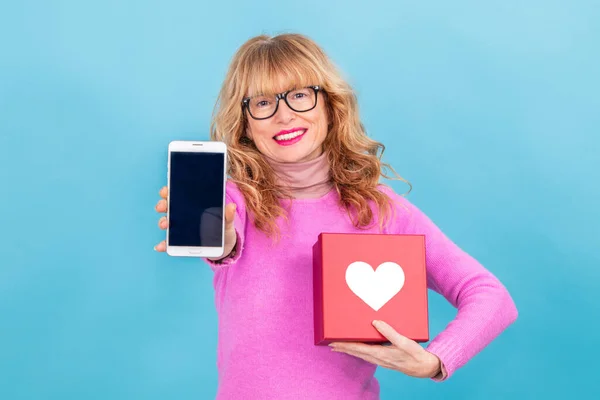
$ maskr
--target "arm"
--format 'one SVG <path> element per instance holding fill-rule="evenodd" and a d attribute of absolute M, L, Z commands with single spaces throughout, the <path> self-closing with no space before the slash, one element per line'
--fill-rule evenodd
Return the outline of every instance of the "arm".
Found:
<path fill-rule="evenodd" d="M 226 196 L 225 229 L 225 244 L 223 256 L 214 258 L 205 258 L 205 260 L 213 270 L 215 270 L 236 263 L 243 253 L 245 235 L 246 213 L 242 194 L 232 185 L 228 185 Z"/>
<path fill-rule="evenodd" d="M 426 234 L 426 258 L 428 287 L 441 295 L 458 310 L 455 318 L 429 344 L 426 349 L 441 360 L 440 373 L 432 378 L 437 381 L 445 380 L 489 344 L 512 323 L 516 320 L 518 313 L 515 305 L 508 291 L 496 277 L 476 260 L 456 245 L 422 212 L 404 198 L 397 196 L 402 206 L 397 208 L 399 215 L 397 229 L 404 233 Z"/>

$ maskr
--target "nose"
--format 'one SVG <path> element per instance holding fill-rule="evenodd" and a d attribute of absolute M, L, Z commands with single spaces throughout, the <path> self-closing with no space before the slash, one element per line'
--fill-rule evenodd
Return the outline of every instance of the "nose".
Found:
<path fill-rule="evenodd" d="M 274 117 L 278 123 L 286 124 L 288 123 L 295 118 L 295 112 L 291 109 L 289 107 L 285 101 L 284 99 L 280 99 L 279 106 L 277 111 Z"/>

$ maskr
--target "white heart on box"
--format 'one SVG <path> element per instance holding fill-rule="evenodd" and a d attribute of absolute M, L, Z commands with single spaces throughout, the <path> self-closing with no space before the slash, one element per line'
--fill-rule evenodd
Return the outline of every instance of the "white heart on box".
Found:
<path fill-rule="evenodd" d="M 373 309 L 377 311 L 396 295 L 403 288 L 405 281 L 405 275 L 401 266 L 393 262 L 385 262 L 381 264 L 375 269 L 368 263 L 360 261 L 352 262 L 347 268 L 346 273 L 346 282 L 351 291 L 364 301 L 368 305 Z"/>

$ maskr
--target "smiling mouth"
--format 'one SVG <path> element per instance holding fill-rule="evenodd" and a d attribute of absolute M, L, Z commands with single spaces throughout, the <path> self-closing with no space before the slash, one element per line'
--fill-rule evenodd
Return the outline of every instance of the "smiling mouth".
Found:
<path fill-rule="evenodd" d="M 300 129 L 293 132 L 283 134 L 279 134 L 273 137 L 273 139 L 279 142 L 292 140 L 304 134 L 307 130 L 305 129 Z"/>

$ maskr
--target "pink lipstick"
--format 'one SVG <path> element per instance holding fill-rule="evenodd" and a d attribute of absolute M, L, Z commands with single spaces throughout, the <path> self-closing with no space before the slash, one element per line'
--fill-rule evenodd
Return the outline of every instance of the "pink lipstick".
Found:
<path fill-rule="evenodd" d="M 279 145 L 286 146 L 292 145 L 300 141 L 308 130 L 304 128 L 294 128 L 289 130 L 282 130 L 275 136 L 273 138 Z"/>

